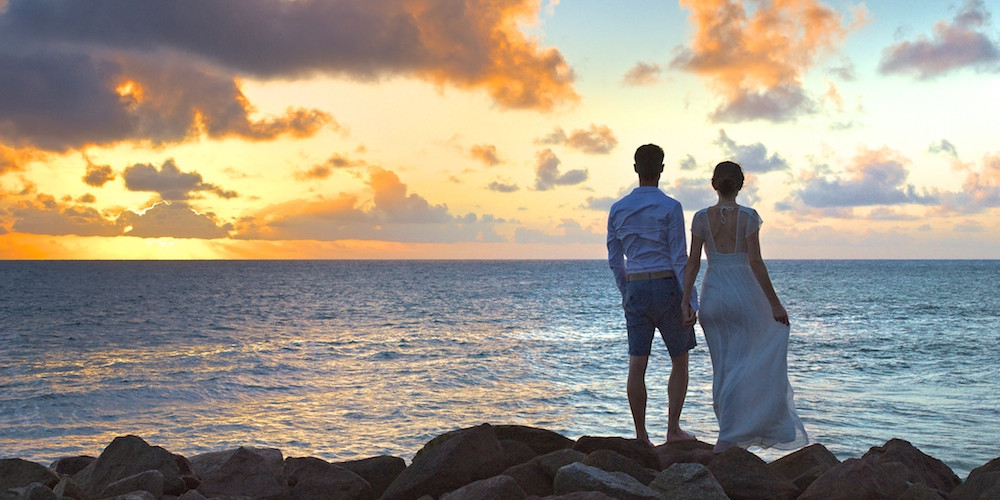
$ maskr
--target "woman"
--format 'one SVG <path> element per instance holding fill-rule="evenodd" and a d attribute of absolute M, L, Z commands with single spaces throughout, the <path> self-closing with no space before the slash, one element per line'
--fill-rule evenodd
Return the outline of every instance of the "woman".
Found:
<path fill-rule="evenodd" d="M 766 448 L 795 449 L 809 442 L 805 430 L 795 410 L 792 389 L 787 377 L 787 352 L 789 336 L 789 318 L 774 290 L 760 253 L 759 234 L 761 220 L 754 209 L 736 204 L 736 197 L 743 185 L 744 176 L 739 164 L 726 161 L 717 165 L 712 180 L 712 186 L 718 193 L 718 203 L 696 213 L 691 224 L 692 238 L 691 249 L 684 275 L 682 309 L 686 324 L 694 324 L 696 315 L 689 305 L 689 299 L 699 270 L 703 245 L 707 256 L 708 266 L 701 290 L 700 320 L 713 365 L 713 405 L 720 426 L 719 437 L 714 449 L 717 453 L 734 446 L 747 447 L 754 445 Z"/>

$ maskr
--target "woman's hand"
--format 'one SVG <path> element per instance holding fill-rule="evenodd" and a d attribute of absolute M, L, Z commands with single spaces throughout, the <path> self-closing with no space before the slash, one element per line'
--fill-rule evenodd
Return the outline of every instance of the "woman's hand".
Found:
<path fill-rule="evenodd" d="M 773 317 L 776 321 L 785 325 L 790 325 L 788 315 L 784 307 L 780 303 L 772 306 L 772 313 Z"/>

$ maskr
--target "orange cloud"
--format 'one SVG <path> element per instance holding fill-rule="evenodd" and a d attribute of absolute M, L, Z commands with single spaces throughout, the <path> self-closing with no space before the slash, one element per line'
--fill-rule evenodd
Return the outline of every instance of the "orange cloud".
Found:
<path fill-rule="evenodd" d="M 639 62 L 626 73 L 623 79 L 626 84 L 634 86 L 652 84 L 658 82 L 663 68 L 659 65 Z"/>
<path fill-rule="evenodd" d="M 46 155 L 44 152 L 31 148 L 23 148 L 17 149 L 0 144 L 0 175 L 10 171 L 23 170 L 25 164 L 29 162 L 44 159 Z"/>
<path fill-rule="evenodd" d="M 498 155 L 496 145 L 484 144 L 472 146 L 469 151 L 470 155 L 488 166 L 493 166 L 498 165 L 501 161 Z"/>
<path fill-rule="evenodd" d="M 730 121 L 761 119 L 785 121 L 812 110 L 813 104 L 802 87 L 801 78 L 813 66 L 820 55 L 832 51 L 852 29 L 866 22 L 866 10 L 857 9 L 853 23 L 845 27 L 842 23 L 842 15 L 816 0 L 746 0 L 754 7 L 751 11 L 742 0 L 680 0 L 681 5 L 691 10 L 691 19 L 697 30 L 689 48 L 682 48 L 671 63 L 673 67 L 693 72 L 708 79 L 721 94 L 724 103 L 711 115 L 717 120 Z"/>

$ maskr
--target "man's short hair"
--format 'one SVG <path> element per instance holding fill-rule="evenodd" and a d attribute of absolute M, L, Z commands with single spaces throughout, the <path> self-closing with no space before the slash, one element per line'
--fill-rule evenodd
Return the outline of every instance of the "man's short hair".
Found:
<path fill-rule="evenodd" d="M 662 148 L 654 144 L 646 144 L 637 148 L 634 157 L 636 171 L 642 176 L 650 176 L 659 173 L 663 164 L 664 152 Z"/>

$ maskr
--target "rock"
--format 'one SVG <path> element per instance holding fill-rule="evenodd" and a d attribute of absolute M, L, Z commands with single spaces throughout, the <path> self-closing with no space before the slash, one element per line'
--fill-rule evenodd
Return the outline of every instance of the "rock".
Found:
<path fill-rule="evenodd" d="M 562 449 L 571 448 L 576 442 L 555 432 L 540 428 L 517 425 L 498 425 L 493 427 L 498 439 L 502 441 L 509 440 L 514 440 L 522 442 L 529 446 L 535 453 L 536 456 L 544 455 Z"/>
<path fill-rule="evenodd" d="M 367 500 L 375 498 L 370 484 L 360 476 L 343 467 L 329 463 L 321 459 L 312 457 L 303 458 L 288 458 L 285 462 L 284 477 L 292 498 L 326 499 L 337 500 Z"/>
<path fill-rule="evenodd" d="M 88 497 L 82 488 L 70 477 L 63 477 L 57 485 L 52 489 L 58 498 L 66 497 L 74 499 L 87 499 Z"/>
<path fill-rule="evenodd" d="M 586 454 L 567 448 L 537 457 L 525 463 L 508 468 L 502 473 L 515 479 L 526 494 L 543 496 L 553 494 L 552 484 L 555 476 L 561 466 L 586 459 Z"/>
<path fill-rule="evenodd" d="M 573 492 L 563 495 L 552 495 L 544 497 L 542 500 L 616 500 L 614 498 L 603 493 L 595 491 L 584 491 L 580 492 Z M 539 496 L 530 496 L 525 500 L 541 500 Z"/>
<path fill-rule="evenodd" d="M 70 457 L 63 457 L 58 459 L 48 466 L 59 475 L 75 475 L 98 458 L 90 456 L 72 456 Z"/>
<path fill-rule="evenodd" d="M 334 463 L 355 473 L 369 483 L 372 489 L 372 493 L 375 498 L 380 497 L 388 487 L 406 467 L 405 461 L 401 458 L 392 456 L 377 456 L 364 459 Z"/>
<path fill-rule="evenodd" d="M 999 457 L 971 471 L 965 482 L 953 490 L 948 498 L 955 500 L 993 499 L 1000 498 L 1000 457 Z"/>
<path fill-rule="evenodd" d="M 135 491 L 112 497 L 108 497 L 101 500 L 156 500 L 159 498 L 154 496 L 150 493 L 146 491 Z"/>
<path fill-rule="evenodd" d="M 112 497 L 138 491 L 146 491 L 152 494 L 154 497 L 159 498 L 163 495 L 164 483 L 164 475 L 158 470 L 149 470 L 142 473 L 124 478 L 114 482 L 105 487 L 98 496 L 98 498 Z"/>
<path fill-rule="evenodd" d="M 22 487 L 16 488 L 12 488 L 0 493 L 0 499 L 7 500 L 60 500 L 51 489 L 40 483 L 34 482 Z"/>
<path fill-rule="evenodd" d="M 938 490 L 932 488 L 923 483 L 911 483 L 903 494 L 896 498 L 896 500 L 944 500 L 945 496 L 941 495 Z"/>
<path fill-rule="evenodd" d="M 269 470 L 273 476 L 280 477 L 284 471 L 284 460 L 281 450 L 274 448 L 243 447 L 228 450 L 205 453 L 193 456 L 188 459 L 181 457 L 191 471 L 198 476 L 203 476 L 207 473 L 218 469 L 229 460 L 240 449 L 250 452 L 259 457 L 262 462 Z"/>
<path fill-rule="evenodd" d="M 737 447 L 733 447 L 719 454 L 708 464 L 708 468 L 730 498 L 735 499 L 795 499 L 801 491 L 795 484 L 775 472 L 761 459 L 747 450 Z"/>
<path fill-rule="evenodd" d="M 618 499 L 634 500 L 647 499 L 662 500 L 662 496 L 656 491 L 644 485 L 634 478 L 623 472 L 609 472 L 577 462 L 561 467 L 554 478 L 553 487 L 555 494 L 565 494 L 577 491 L 598 491 Z"/>
<path fill-rule="evenodd" d="M 629 439 L 618 437 L 605 437 L 583 436 L 574 444 L 573 449 L 588 454 L 599 449 L 607 449 L 629 458 L 644 467 L 658 471 L 662 469 L 659 458 L 654 448 L 635 439 Z"/>
<path fill-rule="evenodd" d="M 962 482 L 948 466 L 941 461 L 925 454 L 908 442 L 900 439 L 891 439 L 884 446 L 871 448 L 861 459 L 868 460 L 881 464 L 888 462 L 898 462 L 904 465 L 910 472 L 906 480 L 916 483 L 922 483 L 946 493 L 950 492 Z"/>
<path fill-rule="evenodd" d="M 56 485 L 60 479 L 59 475 L 50 469 L 40 464 L 18 458 L 0 459 L 0 493 L 12 488 L 23 488 L 33 483 L 37 483 L 50 488 Z"/>
<path fill-rule="evenodd" d="M 518 500 L 526 498 L 526 494 L 512 477 L 504 475 L 498 475 L 486 479 L 475 481 L 458 489 L 440 496 L 440 500 Z"/>
<path fill-rule="evenodd" d="M 684 441 L 673 443 L 667 443 L 654 447 L 660 461 L 661 468 L 666 468 L 676 463 L 699 463 L 706 465 L 712 461 L 715 457 L 713 450 L 714 446 L 705 442 L 697 441 Z"/>
<path fill-rule="evenodd" d="M 484 424 L 454 432 L 445 440 L 440 440 L 432 446 L 433 442 L 441 437 L 436 438 L 424 446 L 412 462 L 389 486 L 382 496 L 384 500 L 397 499 L 412 499 L 425 495 L 438 496 L 477 480 L 497 475 L 502 471 L 503 457 L 503 449 L 491 425 Z"/>
<path fill-rule="evenodd" d="M 673 499 L 698 500 L 725 500 L 729 498 L 722 487 L 711 473 L 707 467 L 699 463 L 675 463 L 656 476 L 649 486 L 653 489 L 662 493 L 666 498 Z"/>
<path fill-rule="evenodd" d="M 822 445 L 817 443 L 803 448 L 795 452 L 780 458 L 768 464 L 771 469 L 780 475 L 793 482 L 799 489 L 804 491 L 815 479 L 840 462 L 831 452 Z"/>
<path fill-rule="evenodd" d="M 196 490 L 190 490 L 176 498 L 178 500 L 209 500 L 202 494 Z"/>
<path fill-rule="evenodd" d="M 591 453 L 581 462 L 585 465 L 596 467 L 609 472 L 623 472 L 631 476 L 636 479 L 641 483 L 648 486 L 657 475 L 649 469 L 644 468 L 634 461 L 611 450 L 603 449 Z"/>
<path fill-rule="evenodd" d="M 520 441 L 513 440 L 499 440 L 503 449 L 503 464 L 505 468 L 527 462 L 539 455 L 530 446 Z"/>
<path fill-rule="evenodd" d="M 121 479 L 151 470 L 159 470 L 164 478 L 164 494 L 179 495 L 188 489 L 180 475 L 180 469 L 173 454 L 159 446 L 151 446 L 139 437 L 130 435 L 115 438 L 103 451 L 97 459 L 88 465 L 73 477 L 89 496 L 95 497 L 108 485 Z"/>
<path fill-rule="evenodd" d="M 799 496 L 799 500 L 852 500 L 860 498 L 895 498 L 906 491 L 907 485 L 905 477 L 907 470 L 898 463 L 899 467 L 886 466 L 872 461 L 850 458 L 832 467 L 817 479 Z"/>
<path fill-rule="evenodd" d="M 221 452 L 229 455 L 227 459 L 221 461 L 222 456 L 213 456 L 210 460 L 196 456 L 191 458 L 191 463 L 202 480 L 197 489 L 206 497 L 221 496 L 251 496 L 255 498 L 277 498 L 282 496 L 285 492 L 272 466 L 269 462 L 274 460 L 253 450 L 242 447 L 230 452 Z"/>

